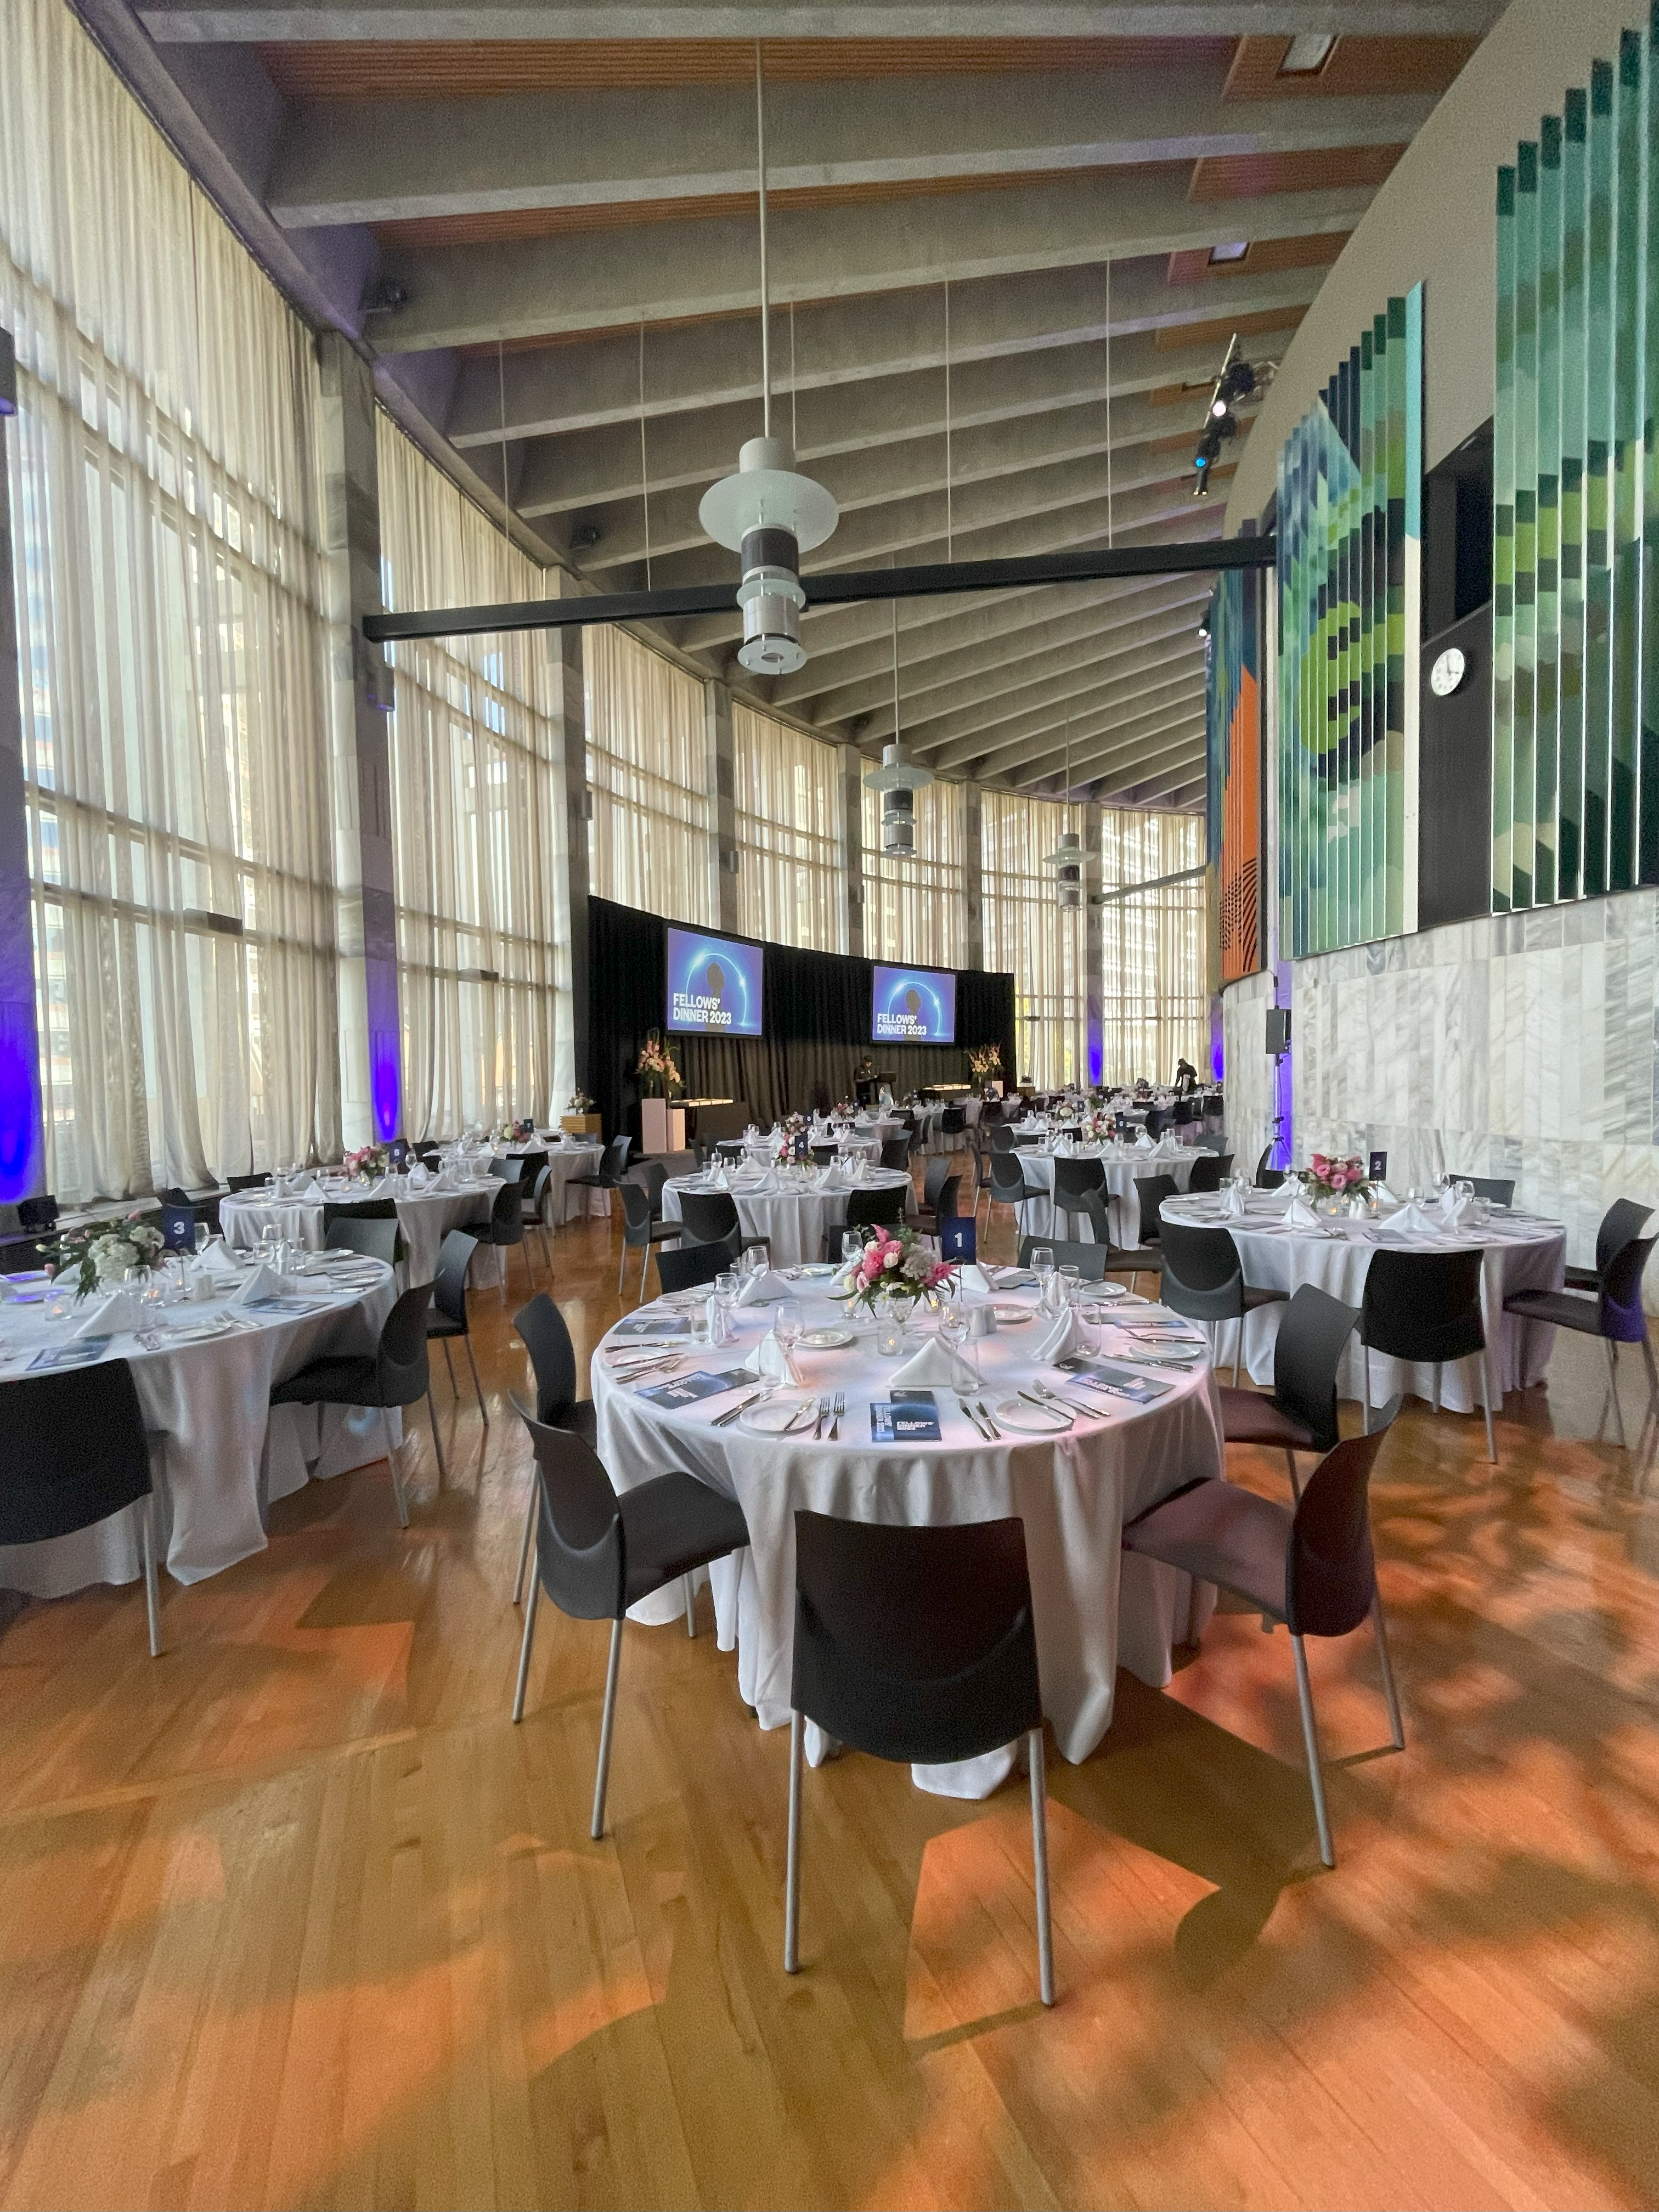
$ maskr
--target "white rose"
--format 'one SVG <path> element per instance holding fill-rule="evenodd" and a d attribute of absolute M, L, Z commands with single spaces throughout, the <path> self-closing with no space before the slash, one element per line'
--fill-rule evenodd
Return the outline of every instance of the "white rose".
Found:
<path fill-rule="evenodd" d="M 895 1270 L 901 1263 L 902 1254 L 896 1245 L 889 1249 L 884 1254 L 883 1264 L 885 1270 Z"/>
<path fill-rule="evenodd" d="M 132 1244 L 123 1239 L 106 1238 L 99 1240 L 93 1249 L 96 1273 L 100 1280 L 120 1280 L 128 1268 L 137 1265 L 137 1254 Z"/>

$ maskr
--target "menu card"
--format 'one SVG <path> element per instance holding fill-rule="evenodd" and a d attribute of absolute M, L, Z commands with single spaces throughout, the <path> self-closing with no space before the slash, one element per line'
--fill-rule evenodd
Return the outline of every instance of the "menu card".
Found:
<path fill-rule="evenodd" d="M 689 1332 L 690 1320 L 681 1316 L 634 1317 L 618 1323 L 611 1332 L 612 1336 L 623 1339 L 660 1338 L 682 1335 Z"/>
<path fill-rule="evenodd" d="M 872 1401 L 870 1409 L 872 1439 L 877 1443 L 937 1442 L 941 1439 L 940 1422 L 933 1392 L 930 1389 L 896 1390 L 888 1401 Z"/>
<path fill-rule="evenodd" d="M 724 1394 L 753 1383 L 756 1378 L 743 1367 L 724 1372 L 702 1370 L 635 1392 L 636 1396 L 666 1410 L 675 1410 L 714 1395 Z"/>
<path fill-rule="evenodd" d="M 30 1371 L 74 1367 L 95 1362 L 104 1356 L 112 1340 L 108 1335 L 82 1339 L 38 1352 L 29 1364 Z"/>
<path fill-rule="evenodd" d="M 1103 1360 L 1073 1353 L 1055 1363 L 1057 1368 L 1068 1371 L 1091 1389 L 1139 1404 L 1149 1404 L 1169 1392 L 1172 1385 L 1152 1379 Z"/>

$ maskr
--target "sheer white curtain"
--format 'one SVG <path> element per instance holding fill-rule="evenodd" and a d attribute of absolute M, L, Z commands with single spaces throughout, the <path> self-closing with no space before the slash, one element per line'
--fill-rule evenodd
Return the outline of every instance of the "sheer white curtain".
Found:
<path fill-rule="evenodd" d="M 568 1091 L 571 988 L 563 769 L 551 705 L 546 637 L 535 632 L 396 644 L 391 744 L 405 1125 L 411 1136 L 448 1134 L 475 1122 L 549 1114 Z M 549 596 L 547 578 L 383 415 L 378 423 L 383 599 L 390 609 L 520 601 Z"/>
<path fill-rule="evenodd" d="M 986 789 L 981 795 L 982 919 L 986 969 L 1009 972 L 1014 976 L 1018 1075 L 1044 1089 L 1088 1079 L 1085 947 L 1084 912 L 1063 912 L 1058 905 L 1054 871 L 1042 865 L 1066 827 L 1066 810 L 1057 804 Z"/>
<path fill-rule="evenodd" d="M 594 894 L 639 909 L 696 924 L 715 925 L 719 919 L 703 684 L 614 625 L 586 627 L 583 633 L 589 781 L 594 802 L 590 832 L 590 888 Z"/>
<path fill-rule="evenodd" d="M 11 486 L 23 677 L 23 734 L 50 1185 L 65 1200 L 123 1194 L 337 1150 L 339 1119 L 331 817 L 317 467 L 318 379 L 309 337 L 221 222 L 59 0 L 0 0 L 0 319 L 15 330 L 21 374 Z"/>
<path fill-rule="evenodd" d="M 898 860 L 882 854 L 880 794 L 862 789 L 865 896 L 864 921 L 866 951 L 874 959 L 952 968 L 962 965 L 966 951 L 965 790 L 959 782 L 939 781 L 915 793 L 915 858 Z"/>
<path fill-rule="evenodd" d="M 1209 1028 L 1205 884 L 1199 878 L 1109 902 L 1102 908 L 1103 975 L 1103 1080 L 1126 1083 L 1144 1073 L 1154 1081 L 1170 1081 L 1182 1056 L 1201 1070 L 1206 1066 Z M 1103 809 L 1102 819 L 1102 887 L 1157 879 L 1200 866 L 1205 857 L 1205 823 L 1196 816 Z"/>
<path fill-rule="evenodd" d="M 847 950 L 845 879 L 837 803 L 838 751 L 734 701 L 732 710 L 736 834 L 742 860 L 738 881 L 739 926 L 745 934 L 808 949 L 839 952 Z"/>

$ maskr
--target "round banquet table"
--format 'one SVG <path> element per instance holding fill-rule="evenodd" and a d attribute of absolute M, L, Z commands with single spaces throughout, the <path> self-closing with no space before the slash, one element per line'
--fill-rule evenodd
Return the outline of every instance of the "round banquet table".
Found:
<path fill-rule="evenodd" d="M 850 1183 L 830 1169 L 821 1187 L 817 1171 L 805 1177 L 771 1171 L 758 1182 L 731 1188 L 726 1193 L 735 1200 L 744 1237 L 767 1238 L 773 1264 L 781 1267 L 817 1263 L 823 1258 L 825 1239 L 843 1227 L 850 1192 L 910 1188 L 910 1177 L 899 1170 L 873 1170 Z M 671 1178 L 663 1190 L 662 1215 L 665 1221 L 681 1221 L 680 1192 L 705 1193 L 711 1188 L 703 1176 Z"/>
<path fill-rule="evenodd" d="M 277 1308 L 236 1308 L 224 1299 L 164 1307 L 141 1335 L 114 1334 L 104 1357 L 129 1361 L 146 1427 L 165 1437 L 153 1454 L 161 1528 L 157 1558 L 181 1583 L 201 1581 L 265 1548 L 264 1511 L 270 1501 L 385 1455 L 380 1414 L 366 1409 L 269 1406 L 270 1389 L 318 1357 L 371 1353 L 397 1294 L 391 1269 L 356 1256 L 283 1281 L 284 1302 Z M 64 1595 L 93 1583 L 131 1582 L 143 1572 L 137 1505 L 69 1536 L 0 1549 L 0 1587 L 44 1597 Z M 6 1382 L 26 1373 L 38 1354 L 70 1340 L 76 1321 L 52 1319 L 35 1285 L 25 1285 L 26 1303 L 0 1304 L 0 1412 Z M 235 1317 L 230 1332 L 193 1340 L 190 1333 L 228 1315 Z"/>
<path fill-rule="evenodd" d="M 1559 1290 L 1565 1277 L 1565 1228 L 1560 1224 L 1504 1211 L 1462 1231 L 1401 1238 L 1378 1233 L 1388 1220 L 1322 1219 L 1316 1230 L 1292 1230 L 1283 1222 L 1287 1194 L 1252 1191 L 1242 1221 L 1225 1218 L 1218 1195 L 1170 1200 L 1164 1210 L 1170 1220 L 1227 1228 L 1234 1237 L 1247 1285 L 1290 1292 L 1306 1281 L 1358 1310 L 1372 1255 L 1378 1249 L 1410 1252 L 1482 1250 L 1481 1310 L 1494 1409 L 1510 1390 L 1526 1388 L 1543 1378 L 1553 1348 L 1554 1329 L 1504 1312 L 1504 1298 L 1524 1289 Z M 1370 1364 L 1370 1403 L 1380 1407 L 1398 1393 L 1432 1400 L 1435 1372 L 1430 1364 L 1413 1365 L 1373 1352 Z M 1275 1338 L 1284 1306 L 1274 1303 L 1254 1310 L 1245 1322 L 1243 1360 L 1253 1382 L 1272 1385 Z M 1471 1361 L 1448 1364 L 1443 1370 L 1441 1403 L 1451 1411 L 1475 1412 L 1480 1404 Z M 1365 1396 L 1364 1354 L 1355 1334 L 1347 1345 L 1338 1376 L 1338 1395 L 1358 1401 Z M 1231 1346 L 1231 1328 L 1224 1322 L 1218 1340 L 1223 1359 Z"/>
<path fill-rule="evenodd" d="M 881 1158 L 883 1139 L 871 1133 L 852 1131 L 809 1131 L 809 1144 L 820 1146 L 830 1144 L 847 1155 L 864 1158 L 870 1165 L 878 1167 Z"/>
<path fill-rule="evenodd" d="M 325 1204 L 349 1205 L 383 1194 L 378 1187 L 343 1186 L 335 1191 L 322 1182 L 323 1197 L 278 1197 L 257 1191 L 231 1194 L 220 1200 L 220 1220 L 226 1243 L 234 1250 L 256 1248 L 262 1227 L 272 1226 L 284 1241 L 315 1251 L 324 1245 Z M 408 1280 L 411 1286 L 434 1279 L 443 1237 L 453 1226 L 475 1229 L 488 1223 L 500 1182 L 491 1176 L 448 1191 L 428 1188 L 398 1194 L 394 1200 L 407 1251 Z M 498 1249 L 482 1247 L 474 1260 L 474 1279 L 498 1279 L 501 1261 Z"/>
<path fill-rule="evenodd" d="M 907 1525 L 958 1523 L 1018 1515 L 1024 1522 L 1044 1707 L 1064 1757 L 1079 1762 L 1096 1749 L 1111 1723 L 1117 1665 L 1159 1686 L 1170 1680 L 1171 1646 L 1194 1639 L 1213 1608 L 1214 1591 L 1172 1569 L 1121 1553 L 1123 1524 L 1192 1479 L 1223 1472 L 1218 1399 L 1206 1361 L 1187 1372 L 1140 1370 L 1166 1387 L 1152 1404 L 1079 1416 L 1072 1431 L 1060 1437 L 1003 1434 L 995 1443 L 981 1437 L 948 1391 L 939 1391 L 939 1443 L 871 1444 L 870 1401 L 885 1395 L 898 1362 L 878 1357 L 871 1334 L 860 1330 L 850 1347 L 794 1354 L 805 1386 L 846 1395 L 840 1442 L 813 1442 L 811 1429 L 786 1439 L 711 1422 L 740 1395 L 728 1392 L 670 1413 L 611 1373 L 604 1340 L 591 1363 L 600 1454 L 619 1492 L 672 1468 L 683 1468 L 742 1504 L 751 1546 L 709 1568 L 720 1649 L 738 1648 L 740 1693 L 768 1729 L 788 1722 L 793 1611 L 793 1512 L 799 1507 L 848 1518 Z M 990 1335 L 977 1344 L 988 1406 L 1037 1375 L 1056 1387 L 1062 1377 L 1034 1364 L 1034 1343 L 1045 1324 L 1036 1321 Z M 918 1786 L 955 1797 L 987 1796 L 1014 1768 L 1018 1746 L 956 1766 L 912 1769 Z M 771 1324 L 769 1310 L 738 1309 L 736 1340 L 692 1362 L 721 1374 L 737 1367 Z M 842 1308 L 804 1281 L 799 1288 L 808 1328 L 842 1318 Z M 635 1609 L 633 1618 L 659 1623 L 680 1618 L 678 1585 Z M 998 1293 L 997 1303 L 1035 1306 L 1034 1292 Z M 816 1762 L 829 1747 L 809 1729 L 808 1751 Z"/>
<path fill-rule="evenodd" d="M 609 1215 L 610 1193 L 591 1186 L 572 1186 L 570 1177 L 598 1171 L 605 1148 L 598 1140 L 567 1140 L 562 1143 L 550 1142 L 545 1146 L 550 1174 L 544 1203 L 544 1218 L 554 1226 L 584 1215 Z"/>
<path fill-rule="evenodd" d="M 1186 1148 L 1171 1148 L 1168 1152 L 1109 1146 L 1075 1150 L 1061 1158 L 1098 1160 L 1104 1168 L 1110 1218 L 1115 1242 L 1121 1249 L 1133 1249 L 1140 1243 L 1139 1204 L 1135 1186 L 1138 1180 L 1166 1174 L 1173 1177 L 1181 1191 L 1186 1189 L 1197 1153 Z M 1092 1226 L 1085 1214 L 1056 1216 L 1053 1205 L 1055 1155 L 1032 1149 L 1018 1147 L 1014 1153 L 1028 1185 L 1041 1186 L 1045 1195 L 1028 1206 L 1029 1219 L 1025 1233 L 1093 1242 Z"/>

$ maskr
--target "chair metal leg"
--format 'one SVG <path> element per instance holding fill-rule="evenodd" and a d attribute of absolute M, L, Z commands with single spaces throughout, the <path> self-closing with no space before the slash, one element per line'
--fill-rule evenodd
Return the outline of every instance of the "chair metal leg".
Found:
<path fill-rule="evenodd" d="M 1291 1634 L 1307 1760 L 1322 1861 L 1328 1869 L 1335 1866 L 1321 1771 L 1317 1736 L 1309 1674 L 1302 1636 Z"/>
<path fill-rule="evenodd" d="M 1363 1433 L 1370 1435 L 1372 1407 L 1370 1382 L 1369 1346 L 1362 1343 L 1362 1385 Z"/>
<path fill-rule="evenodd" d="M 440 1339 L 452 1391 L 452 1397 L 456 1394 L 456 1384 L 448 1339 Z"/>
<path fill-rule="evenodd" d="M 687 1638 L 695 1639 L 696 1633 L 695 1588 L 691 1573 L 688 1572 L 682 1577 L 682 1590 Z"/>
<path fill-rule="evenodd" d="M 1442 1409 L 1443 1380 L 1443 1363 L 1436 1361 L 1433 1364 L 1433 1381 L 1431 1403 L 1433 1412 L 1437 1414 Z"/>
<path fill-rule="evenodd" d="M 1290 1480 L 1293 1494 L 1293 1499 L 1299 1502 L 1301 1494 L 1298 1474 L 1294 1450 L 1286 1447 L 1285 1455 Z"/>
<path fill-rule="evenodd" d="M 1609 1368 L 1611 1396 L 1618 1430 L 1619 1441 L 1621 1449 L 1628 1449 L 1627 1438 L 1618 1389 L 1618 1345 L 1610 1338 L 1606 1340 Z"/>
<path fill-rule="evenodd" d="M 1395 1749 L 1402 1750 L 1406 1747 L 1403 1724 L 1395 1676 L 1392 1668 L 1379 1592 L 1374 1591 L 1370 1610 L 1385 1696 L 1389 1715 L 1392 1742 Z"/>
<path fill-rule="evenodd" d="M 1649 1378 L 1650 1390 L 1649 1407 L 1652 1410 L 1656 1398 L 1659 1396 L 1659 1365 L 1656 1364 L 1655 1354 L 1650 1341 L 1644 1334 L 1642 1342 L 1642 1348 Z"/>
<path fill-rule="evenodd" d="M 512 1715 L 513 1721 L 516 1723 L 522 1720 L 527 1680 L 540 1595 L 538 1565 L 533 1566 L 528 1601 L 525 1608 L 525 1622 Z"/>
<path fill-rule="evenodd" d="M 1484 1349 L 1475 1355 L 1480 1379 L 1482 1409 L 1484 1417 L 1489 1462 L 1497 1463 L 1492 1419 L 1492 1394 Z"/>
<path fill-rule="evenodd" d="M 1242 1351 L 1244 1324 L 1244 1316 L 1241 1314 L 1238 1317 L 1237 1324 L 1237 1332 L 1233 1372 L 1233 1382 L 1236 1388 L 1239 1385 L 1242 1358 Z"/>
<path fill-rule="evenodd" d="M 152 1658 L 160 1657 L 161 1650 L 158 1586 L 155 1550 L 155 1499 L 153 1492 L 142 1501 L 140 1531 L 145 1591 L 149 1652 Z"/>
<path fill-rule="evenodd" d="M 488 1428 L 489 1420 L 483 1395 L 475 1358 L 471 1350 L 469 1334 L 462 1339 L 471 1372 L 483 1424 Z"/>
<path fill-rule="evenodd" d="M 596 1841 L 603 1838 L 609 1768 L 617 1700 L 624 1617 L 619 1613 L 612 1624 L 591 1827 L 591 1837 Z"/>
<path fill-rule="evenodd" d="M 429 1386 L 426 1396 L 433 1434 L 439 1474 L 439 1486 L 441 1490 L 447 1477 L 447 1469 L 434 1406 Z"/>
<path fill-rule="evenodd" d="M 641 1249 L 641 1258 L 640 1284 L 636 1304 L 643 1303 L 645 1295 L 647 1274 L 651 1255 L 651 1245 L 648 1240 Z"/>
<path fill-rule="evenodd" d="M 1055 2002 L 1046 1820 L 1046 1779 L 1043 1732 L 1040 1726 L 1028 1732 L 1035 1881 L 1041 1999 L 1045 2007 Z"/>
<path fill-rule="evenodd" d="M 517 1571 L 513 1596 L 513 1603 L 517 1606 L 521 1601 L 526 1571 L 536 1536 L 539 1490 L 537 1471 L 533 1465 L 531 1471 L 531 1484 Z"/>
<path fill-rule="evenodd" d="M 786 1886 L 786 1911 L 784 1948 L 784 1970 L 791 1975 L 799 1972 L 799 1936 L 800 1871 L 800 1826 L 804 1731 L 804 1716 L 792 1709 Z"/>
<path fill-rule="evenodd" d="M 381 1418 L 396 1509 L 400 1525 L 406 1528 L 409 1524 L 407 1504 L 398 1462 L 396 1448 L 392 1436 L 388 1409 L 381 1407 Z"/>
<path fill-rule="evenodd" d="M 624 1240 L 619 1256 L 617 1294 L 619 1300 L 622 1297 L 628 1247 L 625 1234 Z"/>

